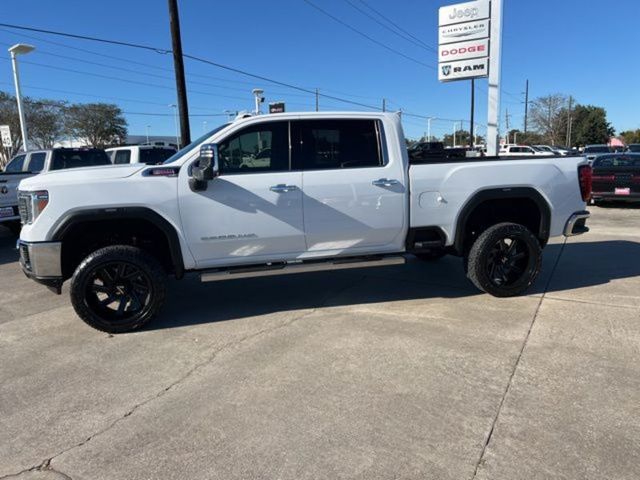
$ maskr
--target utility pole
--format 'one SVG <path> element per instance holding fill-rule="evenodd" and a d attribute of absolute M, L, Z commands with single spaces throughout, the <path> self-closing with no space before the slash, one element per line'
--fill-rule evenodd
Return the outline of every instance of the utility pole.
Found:
<path fill-rule="evenodd" d="M 437 118 L 433 117 L 428 117 L 427 120 L 427 141 L 430 142 L 431 140 L 431 122 Z"/>
<path fill-rule="evenodd" d="M 172 45 L 176 83 L 177 95 L 177 102 L 180 120 L 181 144 L 186 145 L 191 144 L 190 135 L 189 116 L 183 58 L 177 0 L 168 0 L 170 23 L 170 27 L 172 39 Z"/>
<path fill-rule="evenodd" d="M 525 102 L 524 123 L 524 132 L 525 136 L 527 134 L 528 122 L 528 107 L 529 99 L 528 101 L 529 95 L 529 81 L 527 78 L 526 82 L 525 97 Z"/>
<path fill-rule="evenodd" d="M 318 112 L 319 110 L 319 90 L 317 87 L 315 90 L 315 111 Z"/>
<path fill-rule="evenodd" d="M 452 143 L 452 147 L 454 147 L 455 149 L 456 141 L 456 128 L 457 122 L 454 122 L 453 125 L 453 132 Z"/>
<path fill-rule="evenodd" d="M 386 100 L 384 97 L 382 100 L 382 111 L 385 112 L 386 110 Z"/>
<path fill-rule="evenodd" d="M 571 148 L 572 126 L 572 107 L 573 99 L 571 95 L 569 98 L 568 117 L 566 144 L 566 148 Z"/>
<path fill-rule="evenodd" d="M 508 111 L 508 109 L 506 109 L 505 117 L 506 127 L 506 143 L 509 143 L 510 131 L 510 123 L 509 118 L 510 120 L 510 115 Z"/>
<path fill-rule="evenodd" d="M 470 146 L 472 150 L 474 147 L 474 125 L 475 103 L 475 80 L 473 77 L 471 80 L 471 101 L 470 124 Z"/>

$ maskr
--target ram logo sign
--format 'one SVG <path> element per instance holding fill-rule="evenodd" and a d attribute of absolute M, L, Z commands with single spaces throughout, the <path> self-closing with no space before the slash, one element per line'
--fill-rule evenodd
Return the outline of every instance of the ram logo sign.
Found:
<path fill-rule="evenodd" d="M 483 59 L 477 59 L 458 61 L 447 64 L 441 64 L 439 70 L 439 80 L 444 82 L 449 81 L 465 79 L 485 77 L 488 75 L 489 65 L 488 57 Z"/>

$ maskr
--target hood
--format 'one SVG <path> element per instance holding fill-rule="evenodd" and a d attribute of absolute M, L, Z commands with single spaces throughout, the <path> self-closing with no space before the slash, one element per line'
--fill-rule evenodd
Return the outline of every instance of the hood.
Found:
<path fill-rule="evenodd" d="M 92 167 L 86 167 L 62 170 L 57 170 L 39 174 L 30 178 L 23 180 L 20 184 L 20 189 L 28 190 L 44 188 L 48 185 L 52 185 L 76 183 L 98 182 L 102 180 L 110 180 L 128 177 L 147 167 L 145 164 L 125 164 L 121 165 L 112 165 Z"/>

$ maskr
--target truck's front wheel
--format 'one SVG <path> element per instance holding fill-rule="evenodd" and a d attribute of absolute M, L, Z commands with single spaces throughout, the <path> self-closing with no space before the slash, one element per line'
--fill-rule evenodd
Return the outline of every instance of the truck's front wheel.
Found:
<path fill-rule="evenodd" d="M 508 297 L 518 295 L 526 291 L 535 280 L 541 268 L 542 251 L 539 241 L 527 228 L 521 225 L 512 223 L 502 223 L 493 226 L 484 231 L 477 239 L 472 246 L 467 259 L 467 275 L 477 288 L 496 297 Z"/>
<path fill-rule="evenodd" d="M 102 248 L 90 254 L 77 268 L 71 280 L 71 302 L 79 317 L 93 328 L 110 333 L 121 333 L 131 331 L 139 328 L 155 317 L 164 302 L 166 294 L 166 274 L 157 260 L 146 252 L 136 247 L 120 245 Z"/>

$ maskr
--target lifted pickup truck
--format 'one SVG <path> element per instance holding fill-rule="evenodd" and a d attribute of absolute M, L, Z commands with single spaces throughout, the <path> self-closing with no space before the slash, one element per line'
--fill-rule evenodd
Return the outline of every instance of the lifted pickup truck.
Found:
<path fill-rule="evenodd" d="M 406 253 L 430 260 L 448 253 L 463 257 L 470 280 L 480 289 L 498 297 L 522 294 L 534 281 L 541 266 L 541 251 L 550 237 L 587 232 L 585 204 L 589 197 L 591 169 L 583 158 L 532 157 L 527 159 L 489 158 L 459 159 L 446 163 L 411 164 L 398 114 L 386 113 L 284 113 L 244 118 L 215 129 L 175 154 L 163 166 L 125 165 L 44 174 L 22 181 L 19 194 L 24 225 L 19 243 L 22 267 L 26 275 L 60 292 L 61 283 L 71 278 L 71 301 L 78 315 L 91 326 L 107 332 L 123 332 L 139 328 L 157 314 L 166 294 L 166 274 L 182 277 L 187 272 L 199 272 L 203 281 L 336 269 L 370 267 L 404 263 Z"/>

